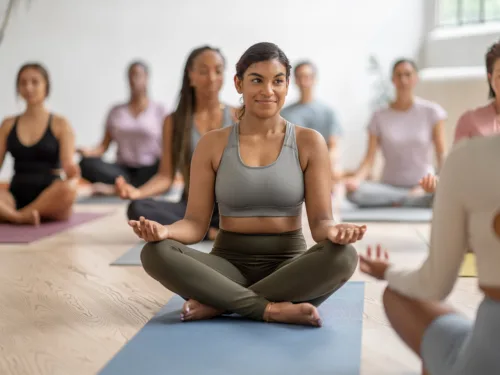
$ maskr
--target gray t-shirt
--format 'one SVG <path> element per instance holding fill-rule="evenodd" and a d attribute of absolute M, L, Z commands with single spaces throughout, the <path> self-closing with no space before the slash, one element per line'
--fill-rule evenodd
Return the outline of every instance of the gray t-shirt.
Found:
<path fill-rule="evenodd" d="M 313 129 L 321 133 L 327 142 L 330 136 L 338 136 L 342 135 L 342 130 L 334 111 L 329 107 L 316 99 L 311 102 L 307 103 L 302 103 L 298 102 L 290 105 L 282 109 L 281 116 L 293 124 Z"/>

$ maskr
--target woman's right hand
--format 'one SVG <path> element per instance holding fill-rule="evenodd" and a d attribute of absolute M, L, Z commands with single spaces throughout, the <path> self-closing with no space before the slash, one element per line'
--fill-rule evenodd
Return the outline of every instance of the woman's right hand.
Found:
<path fill-rule="evenodd" d="M 431 175 L 433 174 L 428 174 L 419 181 L 420 186 L 422 187 L 425 192 L 429 193 L 433 193 L 436 191 L 438 180 L 437 176 Z"/>
<path fill-rule="evenodd" d="M 361 182 L 361 179 L 355 176 L 350 176 L 352 177 L 347 177 L 344 181 L 345 188 L 348 193 L 356 191 L 358 189 Z"/>
<path fill-rule="evenodd" d="M 154 221 L 146 220 L 142 215 L 139 220 L 140 221 L 131 220 L 127 223 L 133 228 L 135 234 L 140 238 L 148 242 L 155 242 L 164 240 L 168 238 L 168 227 Z"/>
<path fill-rule="evenodd" d="M 126 200 L 126 199 L 133 200 L 139 199 L 141 197 L 141 193 L 139 189 L 126 182 L 122 175 L 115 179 L 115 188 L 119 197 Z"/>

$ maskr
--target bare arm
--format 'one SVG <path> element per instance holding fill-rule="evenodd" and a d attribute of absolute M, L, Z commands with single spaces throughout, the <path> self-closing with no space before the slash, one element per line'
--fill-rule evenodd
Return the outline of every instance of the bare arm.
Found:
<path fill-rule="evenodd" d="M 0 171 L 4 162 L 7 150 L 7 138 L 10 131 L 12 127 L 12 122 L 14 121 L 10 118 L 6 118 L 2 123 L 0 127 Z"/>
<path fill-rule="evenodd" d="M 219 160 L 223 149 L 222 141 L 225 134 L 220 130 L 215 130 L 205 134 L 200 140 L 196 148 L 192 159 L 191 168 L 188 201 L 186 212 L 183 219 L 173 224 L 168 226 L 168 238 L 175 240 L 184 244 L 192 244 L 201 241 L 204 237 L 208 230 L 214 206 L 215 198 L 215 183 L 216 169 L 214 161 Z"/>
<path fill-rule="evenodd" d="M 445 125 L 445 121 L 440 121 L 433 127 L 433 141 L 435 149 L 437 161 L 437 167 L 440 171 L 444 162 L 446 149 L 445 142 L 445 133 L 444 129 Z"/>
<path fill-rule="evenodd" d="M 164 121 L 163 130 L 162 155 L 158 171 L 152 178 L 139 188 L 140 196 L 142 198 L 153 196 L 166 192 L 170 187 L 173 181 L 172 149 L 173 123 L 171 116 L 167 116 Z"/>
<path fill-rule="evenodd" d="M 61 165 L 65 173 L 68 178 L 79 177 L 80 173 L 79 169 L 76 165 L 73 159 L 75 152 L 75 138 L 73 130 L 71 126 L 68 121 L 64 118 L 60 117 L 56 117 L 54 123 L 56 129 L 56 133 L 59 141 L 60 149 L 60 157 Z"/>
<path fill-rule="evenodd" d="M 368 146 L 366 154 L 364 160 L 358 168 L 355 173 L 355 177 L 361 180 L 366 179 L 372 168 L 375 160 L 376 153 L 378 149 L 379 144 L 378 137 L 370 133 L 369 132 Z"/>
<path fill-rule="evenodd" d="M 332 180 L 325 177 L 330 175 L 331 171 L 331 165 L 329 157 L 328 149 L 321 135 L 316 131 L 304 128 L 297 132 L 297 141 L 299 149 L 301 164 L 305 164 L 304 172 L 305 200 L 308 219 L 311 232 L 314 241 L 319 242 L 328 239 L 328 232 L 330 228 L 335 225 L 332 213 L 332 202 L 331 198 Z"/>
<path fill-rule="evenodd" d="M 329 159 L 330 159 L 331 167 L 333 173 L 337 170 L 339 169 L 338 161 L 339 163 L 338 140 L 339 138 L 336 136 L 330 136 L 327 143 L 328 147 Z"/>

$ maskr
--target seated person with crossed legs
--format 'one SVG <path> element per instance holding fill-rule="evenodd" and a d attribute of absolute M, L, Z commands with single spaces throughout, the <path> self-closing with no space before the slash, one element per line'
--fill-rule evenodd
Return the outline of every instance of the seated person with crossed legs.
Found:
<path fill-rule="evenodd" d="M 128 223 L 137 235 L 148 242 L 142 250 L 141 259 L 145 271 L 167 288 L 186 299 L 180 319 L 187 321 L 211 318 L 226 313 L 234 313 L 249 319 L 315 326 L 322 326 L 317 307 L 351 278 L 357 266 L 358 256 L 352 244 L 363 237 L 367 227 L 350 224 L 335 224 L 332 219 L 330 164 L 326 141 L 317 131 L 293 125 L 279 116 L 287 94 L 291 67 L 285 54 L 273 43 L 258 43 L 247 50 L 236 65 L 235 85 L 244 102 L 238 124 L 209 132 L 199 141 L 193 156 L 187 210 L 183 219 L 167 226 L 141 218 Z M 214 201 L 219 204 L 220 228 L 210 255 L 186 246 L 201 241 L 208 229 Z M 307 250 L 302 230 L 302 206 L 305 201 L 312 237 L 318 243 Z"/>

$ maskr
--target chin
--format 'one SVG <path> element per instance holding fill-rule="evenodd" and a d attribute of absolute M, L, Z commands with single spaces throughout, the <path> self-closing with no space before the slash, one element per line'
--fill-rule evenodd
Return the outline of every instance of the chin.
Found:
<path fill-rule="evenodd" d="M 262 111 L 256 111 L 254 114 L 257 118 L 262 119 L 267 119 L 272 118 L 278 115 L 279 115 L 279 111 L 277 112 L 273 110 L 274 111 L 264 111 L 260 110 Z"/>

